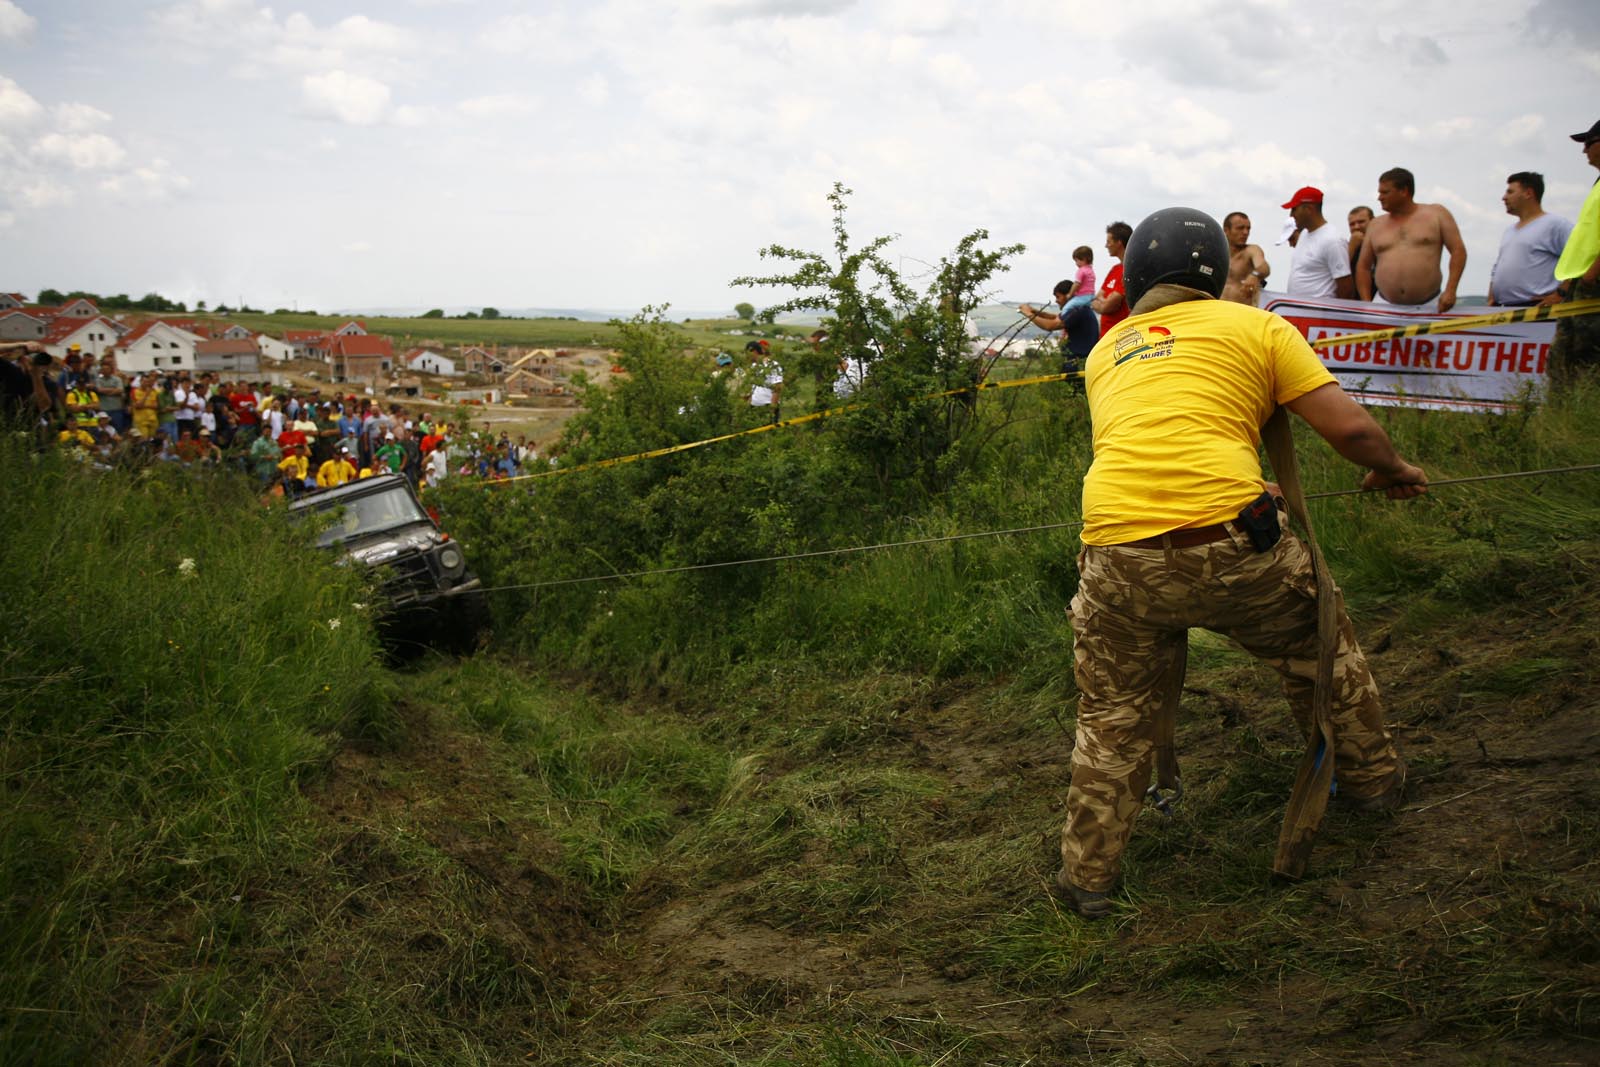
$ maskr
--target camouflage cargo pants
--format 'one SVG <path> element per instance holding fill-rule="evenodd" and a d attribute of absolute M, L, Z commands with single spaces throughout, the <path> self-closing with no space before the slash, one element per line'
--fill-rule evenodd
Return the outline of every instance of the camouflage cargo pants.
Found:
<path fill-rule="evenodd" d="M 1547 375 L 1551 388 L 1558 390 L 1570 384 L 1577 375 L 1600 368 L 1600 313 L 1556 320 L 1556 332 L 1548 360 Z M 1583 300 L 1600 298 L 1600 283 L 1586 285 L 1579 279 L 1574 285 L 1571 300 Z"/>
<path fill-rule="evenodd" d="M 1099 892 L 1113 888 L 1122 856 L 1153 772 L 1156 714 L 1164 701 L 1169 662 L 1181 653 L 1188 627 L 1201 627 L 1230 637 L 1278 671 L 1301 732 L 1308 734 L 1317 654 L 1315 588 L 1309 550 L 1287 529 L 1272 551 L 1256 553 L 1241 532 L 1210 544 L 1178 549 L 1087 546 L 1079 556 L 1080 583 L 1070 611 L 1075 633 L 1075 676 L 1080 695 L 1067 820 L 1062 835 L 1063 872 L 1079 888 Z M 1398 755 L 1385 724 L 1378 691 L 1341 604 L 1339 644 L 1334 669 L 1333 714 L 1339 791 L 1354 798 L 1381 794 L 1398 765 Z"/>

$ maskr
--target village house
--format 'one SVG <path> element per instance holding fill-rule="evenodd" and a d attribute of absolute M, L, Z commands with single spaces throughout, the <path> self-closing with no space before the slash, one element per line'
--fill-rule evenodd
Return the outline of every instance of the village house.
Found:
<path fill-rule="evenodd" d="M 144 321 L 121 339 L 114 348 L 119 369 L 136 372 L 152 370 L 166 371 L 195 369 L 195 346 L 204 338 L 158 319 Z"/>
<path fill-rule="evenodd" d="M 27 303 L 25 295 L 20 293 L 0 293 L 0 311 L 22 309 Z"/>
<path fill-rule="evenodd" d="M 484 377 L 494 377 L 504 372 L 505 367 L 496 350 L 487 349 L 481 346 L 462 346 L 460 350 L 458 364 L 466 374 Z"/>
<path fill-rule="evenodd" d="M 335 334 L 327 341 L 331 380 L 338 382 L 351 381 L 372 381 L 394 369 L 394 354 L 392 345 L 387 337 L 361 334 Z"/>
<path fill-rule="evenodd" d="M 0 312 L 0 340 L 6 341 L 43 339 L 49 331 L 51 322 L 48 317 L 35 313 L 15 309 Z"/>
<path fill-rule="evenodd" d="M 295 348 L 287 339 L 279 340 L 263 332 L 255 334 L 253 339 L 262 360 L 269 362 L 285 362 L 295 357 Z"/>
<path fill-rule="evenodd" d="M 52 322 L 42 341 L 47 351 L 56 358 L 62 358 L 76 346 L 83 353 L 98 358 L 116 345 L 121 336 L 113 321 L 103 316 L 97 316 L 92 319 L 84 320 L 73 317 L 59 317 Z"/>
<path fill-rule="evenodd" d="M 85 298 L 77 298 L 61 306 L 47 305 L 31 305 L 28 309 L 47 314 L 53 318 L 68 317 L 83 320 L 95 318 L 101 314 L 95 304 Z"/>
<path fill-rule="evenodd" d="M 413 348 L 405 353 L 404 363 L 407 368 L 415 372 L 446 376 L 458 376 L 459 372 L 454 362 L 440 353 L 424 348 Z"/>
<path fill-rule="evenodd" d="M 283 341 L 291 347 L 293 353 L 292 358 L 299 359 L 325 358 L 325 356 L 312 357 L 311 352 L 312 345 L 320 345 L 325 335 L 325 331 L 319 330 L 299 330 L 292 329 L 284 331 Z"/>
<path fill-rule="evenodd" d="M 260 353 L 254 340 L 248 337 L 243 339 L 231 338 L 201 340 L 194 345 L 195 370 L 203 372 L 213 372 L 234 376 L 256 376 L 260 369 Z"/>

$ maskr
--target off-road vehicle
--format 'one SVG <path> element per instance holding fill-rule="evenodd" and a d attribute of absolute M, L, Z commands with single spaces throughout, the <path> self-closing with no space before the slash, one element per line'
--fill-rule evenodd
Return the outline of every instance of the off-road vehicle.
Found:
<path fill-rule="evenodd" d="M 440 529 L 433 516 L 423 507 L 406 477 L 396 474 L 383 474 L 308 493 L 290 504 L 291 515 L 329 514 L 317 536 L 318 546 L 342 553 L 350 562 L 374 570 L 386 602 L 386 630 L 403 629 L 407 638 L 446 645 L 475 636 L 483 608 L 479 579 L 469 571 L 463 547 Z M 438 627 L 437 642 L 428 640 L 428 629 Z"/>

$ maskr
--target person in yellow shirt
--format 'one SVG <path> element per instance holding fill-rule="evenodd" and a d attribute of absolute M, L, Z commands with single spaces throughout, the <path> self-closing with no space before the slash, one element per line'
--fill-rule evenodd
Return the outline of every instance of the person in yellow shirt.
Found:
<path fill-rule="evenodd" d="M 277 467 L 281 474 L 285 495 L 290 499 L 298 498 L 305 490 L 309 464 L 305 446 L 295 445 L 289 448 L 288 453 L 278 462 Z"/>
<path fill-rule="evenodd" d="M 356 478 L 357 470 L 351 459 L 351 451 L 347 448 L 341 448 L 338 454 L 321 465 L 317 471 L 316 481 L 319 488 L 336 487 Z"/>
<path fill-rule="evenodd" d="M 1558 285 L 1556 298 L 1547 302 L 1600 299 L 1600 179 L 1589 190 L 1553 272 Z M 1570 385 L 1578 374 L 1595 372 L 1600 366 L 1600 313 L 1557 319 L 1555 339 L 1548 358 L 1548 375 L 1551 388 L 1558 389 Z M 1587 164 L 1600 171 L 1600 120 L 1584 132 L 1571 135 L 1571 140 L 1581 143 Z"/>
<path fill-rule="evenodd" d="M 1127 243 L 1123 280 L 1132 315 L 1101 338 L 1088 359 L 1085 387 L 1093 425 L 1094 460 L 1084 479 L 1079 585 L 1071 607 L 1079 710 L 1058 884 L 1080 916 L 1097 919 L 1110 913 L 1122 854 L 1150 782 L 1156 755 L 1153 725 L 1175 697 L 1190 626 L 1230 636 L 1279 671 L 1296 720 L 1308 732 L 1318 651 L 1316 584 L 1309 551 L 1291 530 L 1279 528 L 1274 488 L 1263 480 L 1258 451 L 1263 425 L 1280 405 L 1303 418 L 1345 458 L 1369 469 L 1364 486 L 1403 499 L 1425 492 L 1425 472 L 1402 459 L 1376 421 L 1341 389 L 1302 336 L 1284 318 L 1220 298 L 1229 268 L 1229 246 L 1220 224 L 1200 211 L 1171 207 L 1145 218 Z M 1406 771 L 1386 728 L 1379 694 L 1341 604 L 1333 692 L 1334 752 L 1340 798 L 1363 808 L 1389 808 L 1398 803 Z"/>

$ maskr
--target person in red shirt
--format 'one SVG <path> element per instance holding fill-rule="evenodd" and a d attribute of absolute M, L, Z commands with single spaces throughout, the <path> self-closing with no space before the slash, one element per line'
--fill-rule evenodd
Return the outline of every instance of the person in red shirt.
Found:
<path fill-rule="evenodd" d="M 1091 309 L 1100 316 L 1100 336 L 1104 337 L 1118 324 L 1128 317 L 1129 309 L 1126 301 L 1123 283 L 1123 259 L 1127 242 L 1132 234 L 1132 229 L 1126 222 L 1116 221 L 1107 226 L 1106 251 L 1118 261 L 1107 273 L 1097 296 L 1091 304 Z"/>
<path fill-rule="evenodd" d="M 253 441 L 258 431 L 259 417 L 257 412 L 255 394 L 249 390 L 246 383 L 241 382 L 236 384 L 227 397 L 227 401 L 237 417 L 239 430 L 237 440 L 246 445 Z"/>

